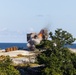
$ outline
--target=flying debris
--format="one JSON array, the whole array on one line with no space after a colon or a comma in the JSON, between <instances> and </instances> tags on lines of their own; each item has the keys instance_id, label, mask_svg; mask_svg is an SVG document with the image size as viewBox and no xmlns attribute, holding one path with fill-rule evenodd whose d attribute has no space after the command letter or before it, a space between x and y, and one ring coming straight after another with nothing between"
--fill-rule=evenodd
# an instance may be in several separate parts
<instances>
[{"instance_id":1,"label":"flying debris","mask_svg":"<svg viewBox=\"0 0 76 75\"><path fill-rule=\"evenodd\" d=\"M27 40L28 44L27 42L27 46L30 50L34 50L35 49L35 45L41 44L39 43L43 40L49 39L48 38L48 29L46 28L42 29L38 34L36 33L31 33L27 34Z\"/></svg>"}]
</instances>

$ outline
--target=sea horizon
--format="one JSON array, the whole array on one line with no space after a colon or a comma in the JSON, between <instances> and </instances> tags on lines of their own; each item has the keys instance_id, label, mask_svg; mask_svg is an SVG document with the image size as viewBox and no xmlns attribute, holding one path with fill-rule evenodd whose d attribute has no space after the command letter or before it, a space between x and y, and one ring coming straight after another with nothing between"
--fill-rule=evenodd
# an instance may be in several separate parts
<instances>
[{"instance_id":1,"label":"sea horizon","mask_svg":"<svg viewBox=\"0 0 76 75\"><path fill-rule=\"evenodd\" d=\"M0 44L0 49L4 49L9 48L15 46L21 49L27 49L27 43L22 43L24 42L20 43L22 42L18 43L18 42L13 43L15 42L9 43L11 42L4 42L6 43L3 42L1 43ZM76 49L76 43L71 44L73 45L69 45L66 47Z\"/></svg>"},{"instance_id":2,"label":"sea horizon","mask_svg":"<svg viewBox=\"0 0 76 75\"><path fill-rule=\"evenodd\" d=\"M1 43L0 44L0 49L4 49L16 46L17 47L22 49L26 49L27 47L27 43L20 43L16 42L15 44L14 42L12 43L7 42L9 43L4 42L6 43L3 42Z\"/></svg>"}]
</instances>

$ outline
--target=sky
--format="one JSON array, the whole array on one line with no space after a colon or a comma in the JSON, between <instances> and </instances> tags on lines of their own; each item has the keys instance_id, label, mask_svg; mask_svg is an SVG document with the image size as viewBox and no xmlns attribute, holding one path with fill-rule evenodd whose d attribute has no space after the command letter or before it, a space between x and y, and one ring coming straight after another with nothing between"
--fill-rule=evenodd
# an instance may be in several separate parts
<instances>
[{"instance_id":1,"label":"sky","mask_svg":"<svg viewBox=\"0 0 76 75\"><path fill-rule=\"evenodd\" d=\"M1 44L2 42L19 43L26 43L27 41L26 42L27 38L26 40L26 34L32 32L36 32L38 33L42 28L47 27L52 31L56 30L58 28L62 28L62 29L67 31L73 35L73 37L76 37L76 32L75 34L76 28L76 0L0 0L0 40Z\"/></svg>"}]
</instances>

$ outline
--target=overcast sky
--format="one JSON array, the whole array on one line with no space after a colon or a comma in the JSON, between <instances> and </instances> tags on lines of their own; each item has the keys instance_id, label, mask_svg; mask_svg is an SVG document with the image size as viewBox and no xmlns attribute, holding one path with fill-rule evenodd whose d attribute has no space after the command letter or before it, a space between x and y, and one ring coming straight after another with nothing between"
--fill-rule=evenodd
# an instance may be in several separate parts
<instances>
[{"instance_id":1,"label":"overcast sky","mask_svg":"<svg viewBox=\"0 0 76 75\"><path fill-rule=\"evenodd\" d=\"M58 28L61 28L68 31L69 32L75 37L76 37L76 32L75 34L76 28L76 0L0 0L0 42L22 42L26 43L27 42L26 39L26 34L30 32L38 32L41 28L48 27L49 27L50 30L53 31Z\"/></svg>"}]
</instances>

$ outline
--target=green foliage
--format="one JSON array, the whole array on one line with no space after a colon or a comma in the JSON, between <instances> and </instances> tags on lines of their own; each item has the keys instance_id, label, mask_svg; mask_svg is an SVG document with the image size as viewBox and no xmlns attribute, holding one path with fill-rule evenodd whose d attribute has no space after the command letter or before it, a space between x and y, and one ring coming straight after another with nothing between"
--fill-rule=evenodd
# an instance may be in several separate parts
<instances>
[{"instance_id":1,"label":"green foliage","mask_svg":"<svg viewBox=\"0 0 76 75\"><path fill-rule=\"evenodd\" d=\"M58 47L61 48L59 47L64 47L64 45L68 45L73 43L71 42L74 42L76 39L76 38L73 38L71 34L68 32L61 29L56 29L58 30L55 30L54 36L52 32L49 33L51 39L53 40L51 41L57 44L57 48Z\"/></svg>"},{"instance_id":2,"label":"green foliage","mask_svg":"<svg viewBox=\"0 0 76 75\"><path fill-rule=\"evenodd\" d=\"M6 58L0 62L0 75L20 75L18 70L15 69L14 66L11 65L12 62L9 56L6 56Z\"/></svg>"},{"instance_id":3,"label":"green foliage","mask_svg":"<svg viewBox=\"0 0 76 75\"><path fill-rule=\"evenodd\" d=\"M66 47L64 46L66 45L73 44L71 43L75 41L75 37L74 39L71 34L66 31L61 30L63 29L57 29L59 30L55 30L55 32L54 36L52 32L49 33L51 40L50 41L48 40L42 41L45 43L42 44L45 49L45 51L44 51L39 55L38 55L37 59L39 64L44 64L45 66L45 67L42 71L42 75L76 75L76 54L70 52L70 50Z\"/></svg>"},{"instance_id":4,"label":"green foliage","mask_svg":"<svg viewBox=\"0 0 76 75\"><path fill-rule=\"evenodd\" d=\"M45 40L41 41L41 43L37 45L36 44L36 48L40 49L44 49L42 48L46 49L50 48L51 44L52 43L48 40Z\"/></svg>"}]
</instances>

